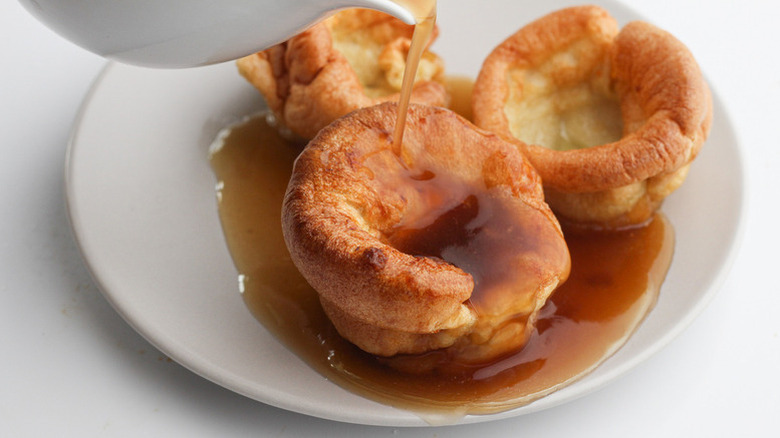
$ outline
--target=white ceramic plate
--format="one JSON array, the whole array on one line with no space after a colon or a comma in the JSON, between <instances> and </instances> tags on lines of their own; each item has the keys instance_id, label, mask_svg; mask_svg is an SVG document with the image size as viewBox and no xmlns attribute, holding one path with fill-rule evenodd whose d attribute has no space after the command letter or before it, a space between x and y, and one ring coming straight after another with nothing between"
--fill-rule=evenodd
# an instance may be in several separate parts
<instances>
[{"instance_id":1,"label":"white ceramic plate","mask_svg":"<svg viewBox=\"0 0 780 438\"><path fill-rule=\"evenodd\" d=\"M117 311L140 333L164 353L200 375L241 394L275 406L323 418L365 424L401 426L425 425L417 415L368 401L329 382L284 348L252 317L239 296L236 273L221 233L214 191L215 180L206 157L208 146L221 128L261 109L263 102L256 92L240 78L232 64L188 70L154 70L111 64L102 73L87 98L72 139L67 167L67 198L75 234L94 278ZM467 416L461 422L468 423L510 417L549 408L585 394L608 383L649 357L688 325L714 294L734 253L741 222L743 203L743 178L740 154L733 129L716 95L714 128L685 185L668 200L663 208L674 224L678 238L673 264L656 307L625 347L584 379L528 406L491 416ZM489 50L527 21L568 3L507 0L495 0L480 6L477 14L472 0L444 0L440 5L441 36L434 49L446 60L450 73L475 76ZM640 17L616 2L603 2L621 23Z\"/></svg>"}]
</instances>

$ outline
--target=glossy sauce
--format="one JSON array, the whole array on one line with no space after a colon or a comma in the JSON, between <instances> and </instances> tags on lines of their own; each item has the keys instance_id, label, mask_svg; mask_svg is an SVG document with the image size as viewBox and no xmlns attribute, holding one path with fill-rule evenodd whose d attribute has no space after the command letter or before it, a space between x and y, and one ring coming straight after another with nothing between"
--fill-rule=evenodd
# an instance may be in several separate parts
<instances>
[{"instance_id":1,"label":"glossy sauce","mask_svg":"<svg viewBox=\"0 0 780 438\"><path fill-rule=\"evenodd\" d=\"M212 164L219 181L219 210L228 245L242 279L243 298L251 312L279 339L314 369L345 388L380 402L414 411L430 421L453 420L462 415L497 412L526 404L582 377L618 349L636 328L654 304L671 259L674 231L662 215L656 215L646 226L611 232L564 230L572 261L570 279L555 292L544 307L525 347L517 352L458 373L405 373L389 365L386 361L365 353L340 337L322 311L316 292L309 287L290 260L281 232L280 211L284 193L299 146L288 144L259 116L231 129L221 148L212 153ZM470 214L466 204L464 215Z\"/></svg>"},{"instance_id":2,"label":"glossy sauce","mask_svg":"<svg viewBox=\"0 0 780 438\"><path fill-rule=\"evenodd\" d=\"M463 183L442 169L436 172L429 171L430 179L410 181L401 180L389 186L408 185L421 195L414 213L407 210L402 220L384 235L389 245L407 254L440 259L460 268L471 276L475 285L466 304L477 317L474 325L450 347L423 355L401 355L382 361L395 368L413 373L438 372L451 374L467 374L507 352L514 352L524 344L530 333L539 300L543 300L561 277L565 278L569 271L569 253L555 223L543 212L502 191Z\"/></svg>"}]
</instances>

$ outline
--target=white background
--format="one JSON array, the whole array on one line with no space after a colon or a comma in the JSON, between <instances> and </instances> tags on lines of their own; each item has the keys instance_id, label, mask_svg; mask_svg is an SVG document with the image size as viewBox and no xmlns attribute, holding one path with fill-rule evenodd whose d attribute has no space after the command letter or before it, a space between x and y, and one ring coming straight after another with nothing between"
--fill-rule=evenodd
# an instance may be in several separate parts
<instances>
[{"instance_id":1,"label":"white background","mask_svg":"<svg viewBox=\"0 0 780 438\"><path fill-rule=\"evenodd\" d=\"M739 255L714 300L685 332L659 353L616 382L594 394L553 409L523 417L482 424L440 428L397 429L340 424L289 413L239 396L187 371L146 342L118 317L91 281L69 229L63 196L63 166L68 135L83 97L106 61L59 38L11 0L0 3L0 131L4 140L0 157L0 344L0 437L92 437L186 436L190 437L303 436L361 437L366 436L461 437L533 436L537 437L780 436L780 292L777 247L780 243L779 213L780 125L780 4L768 1L675 1L632 0L625 3L687 44L727 107L741 143L747 179L747 217Z\"/></svg>"}]
</instances>

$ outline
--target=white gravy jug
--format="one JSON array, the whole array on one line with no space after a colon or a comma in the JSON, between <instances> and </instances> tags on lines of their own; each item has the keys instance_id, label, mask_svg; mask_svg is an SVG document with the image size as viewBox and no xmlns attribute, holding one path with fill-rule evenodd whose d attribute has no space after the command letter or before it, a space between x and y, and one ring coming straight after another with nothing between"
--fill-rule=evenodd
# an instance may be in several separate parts
<instances>
[{"instance_id":1,"label":"white gravy jug","mask_svg":"<svg viewBox=\"0 0 780 438\"><path fill-rule=\"evenodd\" d=\"M200 66L237 59L286 40L337 10L352 7L361 7L379 10L395 16L408 24L415 24L415 16L393 0L20 0L30 13L63 37L90 51L110 59L137 65L168 68Z\"/></svg>"}]
</instances>

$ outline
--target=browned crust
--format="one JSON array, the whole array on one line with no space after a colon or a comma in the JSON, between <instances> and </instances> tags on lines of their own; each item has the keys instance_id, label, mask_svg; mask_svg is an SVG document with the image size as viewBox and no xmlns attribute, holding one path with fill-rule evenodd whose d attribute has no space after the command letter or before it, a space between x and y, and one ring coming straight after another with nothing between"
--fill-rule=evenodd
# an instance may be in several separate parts
<instances>
[{"instance_id":1,"label":"browned crust","mask_svg":"<svg viewBox=\"0 0 780 438\"><path fill-rule=\"evenodd\" d=\"M660 175L670 174L690 163L699 151L709 131L712 115L711 95L696 62L686 47L670 34L647 23L631 22L618 33L615 21L602 9L592 5L561 10L541 18L518 31L494 50L487 58L475 85L474 98L474 115L476 124L513 140L541 174L545 187L568 193L594 192L613 189ZM503 109L508 95L506 75L509 68L518 64L532 67L579 38L589 38L610 43L609 60L612 82L620 100L625 133L619 141L584 149L565 151L556 151L537 145L526 144L512 137Z\"/></svg>"},{"instance_id":2,"label":"browned crust","mask_svg":"<svg viewBox=\"0 0 780 438\"><path fill-rule=\"evenodd\" d=\"M417 194L413 189L387 184L387 178L364 166L365 159L375 160L373 167L399 168L397 156L391 152L389 138L395 124L397 105L387 103L354 112L326 127L309 143L296 162L283 206L283 232L293 261L307 280L319 294L331 317L346 314L336 326L360 329L366 343L350 339L368 351L384 355L438 348L454 342L456 335L474 324L475 314L465 305L474 287L472 276L441 259L408 255L385 243L383 235L399 223L408 209L414 208ZM412 105L408 115L404 146L408 158L422 169L435 160L437 168L453 173L463 183L491 187L540 211L557 227L557 222L544 201L540 178L514 146L493 134L482 131L451 111L427 106ZM450 339L415 340L410 334L434 334L444 332ZM379 334L390 335L389 339L380 339Z\"/></svg>"},{"instance_id":3,"label":"browned crust","mask_svg":"<svg viewBox=\"0 0 780 438\"><path fill-rule=\"evenodd\" d=\"M334 47L331 32L323 21L284 43L238 60L237 64L240 74L264 95L269 106L281 123L302 138L310 139L321 129L334 120L356 109L377 104L383 101L398 99L398 93L378 98L371 98L365 93L358 77L346 57ZM354 12L354 25L371 26L373 36L390 42L386 46L408 47L414 29L391 16L374 11L363 10ZM435 81L419 81L413 90L411 100L418 103L443 106L447 104L447 95L443 85Z\"/></svg>"}]
</instances>

